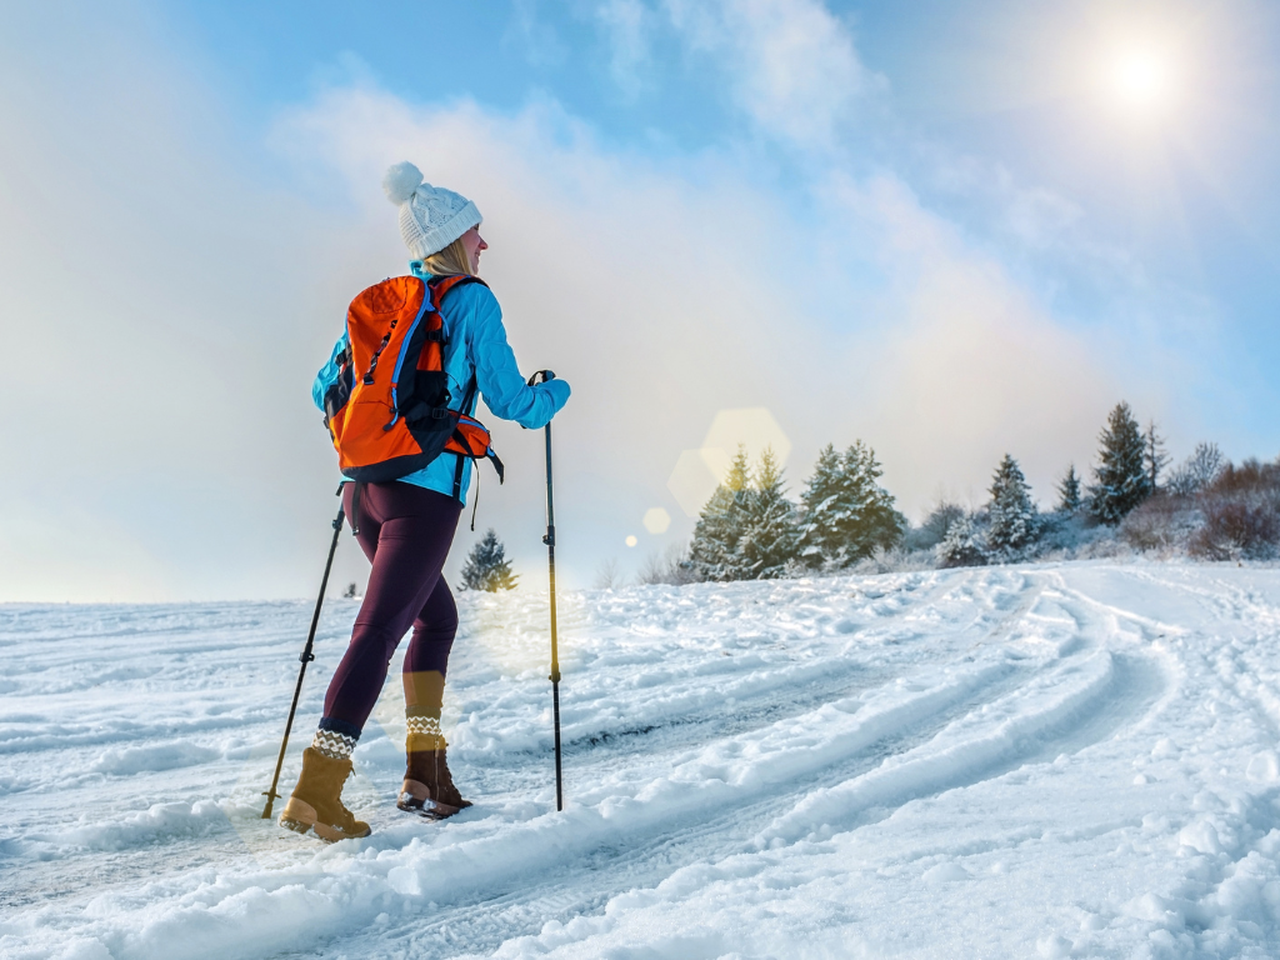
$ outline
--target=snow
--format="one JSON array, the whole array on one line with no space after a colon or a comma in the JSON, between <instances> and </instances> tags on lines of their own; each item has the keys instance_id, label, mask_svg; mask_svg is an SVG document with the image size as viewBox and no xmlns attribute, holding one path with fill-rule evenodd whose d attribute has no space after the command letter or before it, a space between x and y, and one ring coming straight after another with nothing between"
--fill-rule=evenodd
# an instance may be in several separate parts
<instances>
[{"instance_id":1,"label":"snow","mask_svg":"<svg viewBox=\"0 0 1280 960\"><path fill-rule=\"evenodd\" d=\"M444 824L408 818L392 805L402 772L403 702L394 672L358 749L346 801L375 831L370 838L327 846L259 819L311 611L308 602L137 606L0 606L0 956L24 960L309 957L691 958L848 957L1275 957L1280 949L1280 569L1203 564L1090 562L584 592L559 598L567 809L555 813L545 593L464 594L444 717L455 777L476 805ZM289 789L358 604L327 602L281 784Z\"/></svg>"}]
</instances>

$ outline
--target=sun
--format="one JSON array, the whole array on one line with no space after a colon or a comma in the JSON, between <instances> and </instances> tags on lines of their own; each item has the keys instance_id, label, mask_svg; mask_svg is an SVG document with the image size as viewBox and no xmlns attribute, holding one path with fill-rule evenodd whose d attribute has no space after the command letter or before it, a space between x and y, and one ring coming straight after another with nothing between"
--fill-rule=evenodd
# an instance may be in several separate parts
<instances>
[{"instance_id":1,"label":"sun","mask_svg":"<svg viewBox=\"0 0 1280 960\"><path fill-rule=\"evenodd\" d=\"M1109 98L1119 107L1132 114L1152 116L1166 112L1172 104L1174 92L1174 74L1168 57L1155 50L1138 48L1119 51L1111 59L1104 86Z\"/></svg>"}]
</instances>

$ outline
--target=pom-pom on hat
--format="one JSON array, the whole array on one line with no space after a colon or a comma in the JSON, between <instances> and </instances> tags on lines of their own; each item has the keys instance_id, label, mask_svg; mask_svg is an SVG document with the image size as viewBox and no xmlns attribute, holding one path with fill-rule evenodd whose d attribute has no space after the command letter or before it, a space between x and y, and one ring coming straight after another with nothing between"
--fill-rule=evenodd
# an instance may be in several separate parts
<instances>
[{"instance_id":1,"label":"pom-pom on hat","mask_svg":"<svg viewBox=\"0 0 1280 960\"><path fill-rule=\"evenodd\" d=\"M383 178L383 187L388 199L399 207L399 223L403 239L412 255L418 259L423 259L443 249L483 220L475 204L455 192L426 183L421 172L415 165L406 161L390 167Z\"/></svg>"}]
</instances>

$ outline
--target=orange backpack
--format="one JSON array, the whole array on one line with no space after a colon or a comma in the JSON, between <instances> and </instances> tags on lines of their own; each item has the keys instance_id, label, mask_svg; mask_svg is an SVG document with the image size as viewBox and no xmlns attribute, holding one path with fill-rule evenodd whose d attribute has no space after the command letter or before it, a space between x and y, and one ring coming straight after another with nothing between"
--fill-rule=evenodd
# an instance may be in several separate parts
<instances>
[{"instance_id":1,"label":"orange backpack","mask_svg":"<svg viewBox=\"0 0 1280 960\"><path fill-rule=\"evenodd\" d=\"M505 470L492 448L488 430L466 412L473 402L477 383L473 374L458 409L451 409L444 363L445 340L440 305L448 292L463 284L484 282L471 276L452 276L426 282L415 275L390 278L363 291L351 303L347 317L348 347L336 358L340 377L324 396L325 421L338 454L342 474L358 482L384 482L398 479L427 466L443 452L459 454L453 496L460 496L463 458L491 459L501 481Z\"/></svg>"}]
</instances>

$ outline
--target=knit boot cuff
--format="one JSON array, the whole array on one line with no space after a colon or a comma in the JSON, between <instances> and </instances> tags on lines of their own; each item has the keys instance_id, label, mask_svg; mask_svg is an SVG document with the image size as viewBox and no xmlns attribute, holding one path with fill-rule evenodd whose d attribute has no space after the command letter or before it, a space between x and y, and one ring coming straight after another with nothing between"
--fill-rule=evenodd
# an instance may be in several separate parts
<instances>
[{"instance_id":1,"label":"knit boot cuff","mask_svg":"<svg viewBox=\"0 0 1280 960\"><path fill-rule=\"evenodd\" d=\"M407 721L407 752L443 750L446 746L438 717L424 716L408 716Z\"/></svg>"},{"instance_id":2,"label":"knit boot cuff","mask_svg":"<svg viewBox=\"0 0 1280 960\"><path fill-rule=\"evenodd\" d=\"M360 727L341 719L326 716L321 718L311 746L325 756L334 760L345 760L349 759L361 735Z\"/></svg>"}]
</instances>

